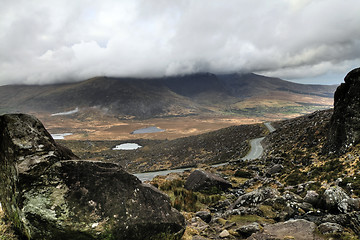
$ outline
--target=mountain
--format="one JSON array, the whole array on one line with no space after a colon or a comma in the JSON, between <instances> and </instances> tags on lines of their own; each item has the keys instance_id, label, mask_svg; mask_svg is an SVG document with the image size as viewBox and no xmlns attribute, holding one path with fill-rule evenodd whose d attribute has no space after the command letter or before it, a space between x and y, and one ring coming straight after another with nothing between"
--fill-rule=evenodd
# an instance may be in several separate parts
<instances>
[{"instance_id":1,"label":"mountain","mask_svg":"<svg viewBox=\"0 0 360 240\"><path fill-rule=\"evenodd\" d=\"M17 111L28 112L43 112L52 113L68 111L77 108L81 110L91 108L121 117L149 118L154 117L182 116L193 114L229 112L235 112L240 109L239 105L245 106L244 101L251 99L274 99L296 103L317 104L326 106L330 104L323 104L324 100L332 98L336 86L306 85L298 84L275 78L271 78L254 74L239 74L217 75L209 73L200 73L192 75L147 79L97 77L80 82L48 85L9 85L0 87L0 111L4 113Z\"/></svg>"}]
</instances>

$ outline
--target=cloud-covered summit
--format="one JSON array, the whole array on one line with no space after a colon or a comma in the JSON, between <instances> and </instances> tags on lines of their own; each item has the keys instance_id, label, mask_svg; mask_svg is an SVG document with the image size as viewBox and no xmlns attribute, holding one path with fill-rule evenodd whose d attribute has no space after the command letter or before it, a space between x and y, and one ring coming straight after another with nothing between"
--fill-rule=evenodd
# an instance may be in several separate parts
<instances>
[{"instance_id":1,"label":"cloud-covered summit","mask_svg":"<svg viewBox=\"0 0 360 240\"><path fill-rule=\"evenodd\" d=\"M255 72L287 79L299 79L344 74L359 64L360 56L360 2L356 0L281 0L275 1L259 0L255 1L243 0L198 0L194 1L186 0L124 0L120 1L110 0L56 0L52 1L40 0L29 1L25 0L3 0L0 9L0 85L15 83L47 83L63 81L79 80L99 75L116 76L149 77L182 74L207 71L214 72Z\"/></svg>"}]
</instances>

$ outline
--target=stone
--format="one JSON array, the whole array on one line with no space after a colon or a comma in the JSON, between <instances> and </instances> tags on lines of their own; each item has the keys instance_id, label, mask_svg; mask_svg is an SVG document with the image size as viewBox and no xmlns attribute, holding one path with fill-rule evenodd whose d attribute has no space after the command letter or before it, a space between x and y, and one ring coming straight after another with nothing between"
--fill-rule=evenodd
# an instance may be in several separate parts
<instances>
[{"instance_id":1,"label":"stone","mask_svg":"<svg viewBox=\"0 0 360 240\"><path fill-rule=\"evenodd\" d=\"M194 191L219 191L219 190L223 191L231 187L232 186L229 182L215 174L201 170L196 170L190 174L186 181L185 186L186 189Z\"/></svg>"},{"instance_id":2,"label":"stone","mask_svg":"<svg viewBox=\"0 0 360 240\"><path fill-rule=\"evenodd\" d=\"M251 240L268 239L266 240L273 239L285 239L308 240L313 240L318 239L316 236L316 227L315 223L306 220L300 219L295 220L291 220L274 224L265 225L262 231L253 234L247 239Z\"/></svg>"},{"instance_id":3,"label":"stone","mask_svg":"<svg viewBox=\"0 0 360 240\"><path fill-rule=\"evenodd\" d=\"M277 173L280 173L284 167L282 166L284 165L279 164L275 164L275 165L268 169L266 173L266 176L270 177L271 176Z\"/></svg>"},{"instance_id":4,"label":"stone","mask_svg":"<svg viewBox=\"0 0 360 240\"><path fill-rule=\"evenodd\" d=\"M95 161L80 160L69 150L57 145L43 126L36 118L22 114L0 115L0 125L2 130L0 138L0 198L4 211L22 237L27 239L147 239L160 237L180 239L185 229L185 218L176 210L172 208L168 197L151 185L143 184L139 179L125 171L118 164Z\"/></svg>"},{"instance_id":5,"label":"stone","mask_svg":"<svg viewBox=\"0 0 360 240\"><path fill-rule=\"evenodd\" d=\"M229 234L228 229L227 231L226 229L222 231L219 235L220 238L226 238L230 236L230 232Z\"/></svg>"},{"instance_id":6,"label":"stone","mask_svg":"<svg viewBox=\"0 0 360 240\"><path fill-rule=\"evenodd\" d=\"M348 227L352 229L355 233L355 234L360 235L360 212L351 212L353 213L346 214L346 216L349 220L348 225L343 225L344 227Z\"/></svg>"},{"instance_id":7,"label":"stone","mask_svg":"<svg viewBox=\"0 0 360 240\"><path fill-rule=\"evenodd\" d=\"M241 206L256 206L256 205L261 203L266 200L273 198L279 197L281 195L280 194L277 189L266 187L267 188L263 188L255 190L249 193L247 193L241 196L231 205L229 209L239 208Z\"/></svg>"},{"instance_id":8,"label":"stone","mask_svg":"<svg viewBox=\"0 0 360 240\"><path fill-rule=\"evenodd\" d=\"M338 206L339 210L344 213L348 213L354 211L359 211L360 209L360 199L358 198L346 198L341 201Z\"/></svg>"},{"instance_id":9,"label":"stone","mask_svg":"<svg viewBox=\"0 0 360 240\"><path fill-rule=\"evenodd\" d=\"M323 223L318 226L319 231L323 234L326 234L339 233L343 232L343 227L340 225L336 223L335 223L325 222L327 223Z\"/></svg>"},{"instance_id":10,"label":"stone","mask_svg":"<svg viewBox=\"0 0 360 240\"><path fill-rule=\"evenodd\" d=\"M252 234L257 232L261 230L261 225L259 223L255 222L247 225L244 225L238 228L236 231L239 234L243 237L245 238L251 236Z\"/></svg>"},{"instance_id":11,"label":"stone","mask_svg":"<svg viewBox=\"0 0 360 240\"><path fill-rule=\"evenodd\" d=\"M323 194L325 204L325 208L332 211L336 211L345 212L342 203L345 200L350 199L350 198L342 188L338 186L334 186L325 190L324 195Z\"/></svg>"},{"instance_id":12,"label":"stone","mask_svg":"<svg viewBox=\"0 0 360 240\"><path fill-rule=\"evenodd\" d=\"M200 218L205 222L208 223L210 222L212 217L210 212L206 211L199 211L195 213L195 217L196 216Z\"/></svg>"},{"instance_id":13,"label":"stone","mask_svg":"<svg viewBox=\"0 0 360 240\"><path fill-rule=\"evenodd\" d=\"M342 83L337 89L334 96L334 112L330 122L330 128L329 132L328 141L324 149L328 150L330 152L340 153L344 153L350 146L354 146L360 142L360 72L360 68L356 68L348 73L344 79L345 83Z\"/></svg>"},{"instance_id":14,"label":"stone","mask_svg":"<svg viewBox=\"0 0 360 240\"><path fill-rule=\"evenodd\" d=\"M320 198L318 193L316 191L310 190L308 190L304 198L304 201L313 205L313 206L317 206L319 203Z\"/></svg>"}]
</instances>

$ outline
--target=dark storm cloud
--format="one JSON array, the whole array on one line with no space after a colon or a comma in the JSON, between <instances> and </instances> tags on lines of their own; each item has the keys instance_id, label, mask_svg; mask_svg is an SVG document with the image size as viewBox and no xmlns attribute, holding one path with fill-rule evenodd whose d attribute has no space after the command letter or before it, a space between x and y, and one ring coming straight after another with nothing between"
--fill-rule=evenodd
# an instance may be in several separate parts
<instances>
[{"instance_id":1,"label":"dark storm cloud","mask_svg":"<svg viewBox=\"0 0 360 240\"><path fill-rule=\"evenodd\" d=\"M99 75L148 77L190 73L202 71L219 72L255 72L290 79L298 79L345 73L359 64L360 57L360 2L356 0L279 0L275 1L261 0L252 1L248 0L178 0L174 1L160 0L139 0L119 1L103 0L99 1L81 0L76 1L64 0L44 1L46 0L22 1L3 0L0 12L0 84L19 83L44 83L75 80L79 80Z\"/></svg>"}]
</instances>

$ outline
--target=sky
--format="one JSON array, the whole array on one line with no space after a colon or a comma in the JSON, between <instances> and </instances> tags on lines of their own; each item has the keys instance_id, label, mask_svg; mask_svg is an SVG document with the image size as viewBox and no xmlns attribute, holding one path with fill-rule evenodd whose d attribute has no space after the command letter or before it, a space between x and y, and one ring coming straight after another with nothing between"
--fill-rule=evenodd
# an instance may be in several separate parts
<instances>
[{"instance_id":1,"label":"sky","mask_svg":"<svg viewBox=\"0 0 360 240\"><path fill-rule=\"evenodd\" d=\"M189 74L199 72L226 73L244 73L253 72L264 75L304 83L340 84L346 73L360 65L360 0L170 0L11 0L0 0L0 85L11 84L44 84L60 82L78 81L97 76L132 77L143 77L147 78Z\"/></svg>"}]
</instances>

